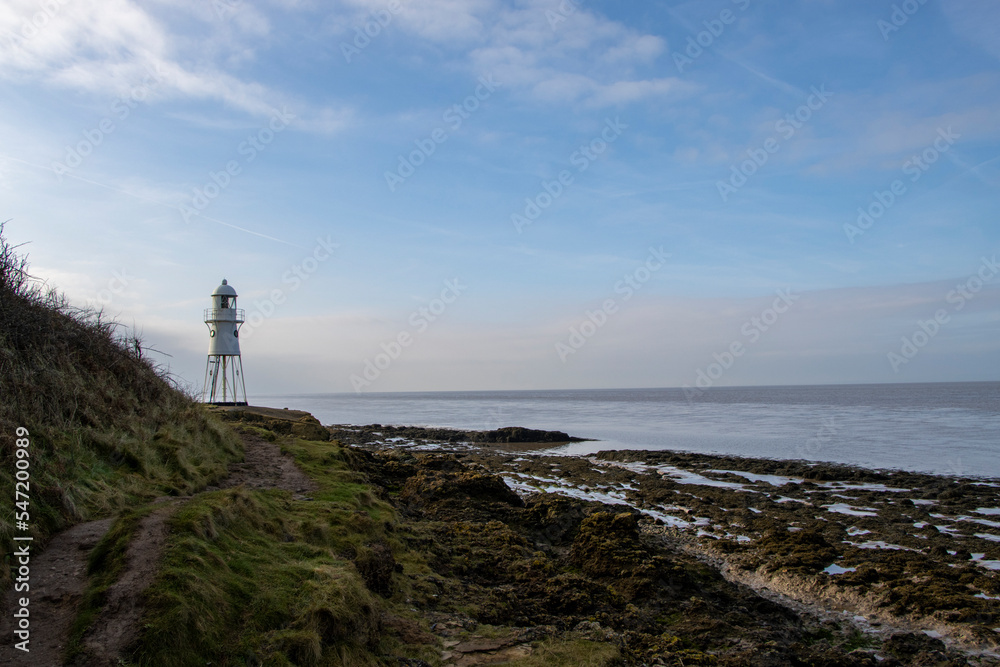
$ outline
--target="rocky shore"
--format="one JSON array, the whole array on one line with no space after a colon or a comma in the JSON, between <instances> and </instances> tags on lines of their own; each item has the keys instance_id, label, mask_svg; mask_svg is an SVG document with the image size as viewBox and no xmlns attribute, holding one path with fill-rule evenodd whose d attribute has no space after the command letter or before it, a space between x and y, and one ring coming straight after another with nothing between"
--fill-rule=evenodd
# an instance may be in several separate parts
<instances>
[{"instance_id":1,"label":"rocky shore","mask_svg":"<svg viewBox=\"0 0 1000 667\"><path fill-rule=\"evenodd\" d=\"M412 547L429 555L430 571L409 575L410 603L428 619L430 630L446 648L443 665L494 664L525 656L558 639L559 646L614 647L615 659L579 664L624 664L885 665L1000 665L1000 484L994 480L952 478L797 461L776 461L672 452L612 451L585 457L558 456L552 448L571 439L567 434L508 429L482 433L375 425L328 427L332 437L359 453L358 468L405 519L404 536Z\"/></svg>"}]
</instances>

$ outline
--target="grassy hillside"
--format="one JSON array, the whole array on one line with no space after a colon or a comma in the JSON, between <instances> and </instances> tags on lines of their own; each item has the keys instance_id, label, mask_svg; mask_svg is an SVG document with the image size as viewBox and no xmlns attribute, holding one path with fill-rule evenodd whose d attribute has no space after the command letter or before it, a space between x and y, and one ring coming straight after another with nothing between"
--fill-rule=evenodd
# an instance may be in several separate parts
<instances>
[{"instance_id":1,"label":"grassy hillside","mask_svg":"<svg viewBox=\"0 0 1000 667\"><path fill-rule=\"evenodd\" d=\"M395 562L390 554L403 550L391 533L395 517L390 507L376 499L347 462L350 454L337 444L287 438L282 446L301 463L313 462L310 476L320 484L309 500L294 500L289 492L276 490L248 491L241 487L202 494L190 501L172 517L170 535L160 574L147 594L147 611L139 650L132 656L136 665L197 665L209 659L213 664L320 665L376 666L387 663L378 657L399 652L399 643L382 632L391 605L370 589L386 593Z\"/></svg>"},{"instance_id":2,"label":"grassy hillside","mask_svg":"<svg viewBox=\"0 0 1000 667\"><path fill-rule=\"evenodd\" d=\"M21 426L30 433L30 521L32 534L40 541L59 529L85 519L108 516L144 500L167 494L185 494L204 487L225 473L227 462L242 456L238 438L168 381L145 356L140 340L96 311L77 308L30 276L25 256L5 238L0 224L0 489L0 548L10 548L14 514L15 431ZM9 581L7 558L3 559L0 583L5 586Z\"/></svg>"},{"instance_id":3,"label":"grassy hillside","mask_svg":"<svg viewBox=\"0 0 1000 667\"><path fill-rule=\"evenodd\" d=\"M471 554L461 547L442 560L432 546L449 523L416 521L400 512L381 484L372 483L374 458L337 441L313 440L281 432L252 417L234 426L276 443L316 485L307 496L284 490L239 487L205 492L185 501L169 519L169 534L156 578L146 593L140 634L124 653L120 665L131 667L184 667L209 664L233 667L436 667L457 663L443 658L444 645L517 637L515 644L535 643L533 654L501 661L511 667L622 667L619 650L613 643L589 640L579 632L558 633L555 627L533 630L474 622L468 615L490 617L494 603L471 594L450 559L466 560ZM100 622L102 590L120 574L128 541L143 512L123 514L90 556L91 585L71 640L69 664L97 664L86 646L86 630ZM477 661L458 664L499 664L501 660L483 656ZM492 555L507 560L503 548ZM475 549L475 558L491 557ZM402 472L390 461L390 470Z\"/></svg>"}]
</instances>

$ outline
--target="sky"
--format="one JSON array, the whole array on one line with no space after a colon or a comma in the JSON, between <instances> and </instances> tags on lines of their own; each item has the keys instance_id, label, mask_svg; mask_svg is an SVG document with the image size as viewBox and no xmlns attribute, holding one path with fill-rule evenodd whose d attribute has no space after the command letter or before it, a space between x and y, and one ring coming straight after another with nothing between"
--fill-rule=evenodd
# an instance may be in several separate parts
<instances>
[{"instance_id":1,"label":"sky","mask_svg":"<svg viewBox=\"0 0 1000 667\"><path fill-rule=\"evenodd\" d=\"M96 307L142 333L152 358L191 391L201 391L209 339L202 313L223 277L234 286L247 317L240 337L247 390L254 394L686 386L692 397L717 386L999 380L1000 371L1000 4L990 0L827 1L727 0L621 2L578 0L9 0L0 5L0 215L7 238L28 253L32 273L78 305Z\"/></svg>"}]
</instances>

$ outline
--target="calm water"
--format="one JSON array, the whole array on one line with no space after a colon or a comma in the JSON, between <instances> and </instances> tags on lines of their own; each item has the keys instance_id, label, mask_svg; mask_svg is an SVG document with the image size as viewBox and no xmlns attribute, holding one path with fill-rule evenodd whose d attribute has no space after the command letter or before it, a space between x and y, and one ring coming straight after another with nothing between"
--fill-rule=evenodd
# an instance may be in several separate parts
<instances>
[{"instance_id":1,"label":"calm water","mask_svg":"<svg viewBox=\"0 0 1000 667\"><path fill-rule=\"evenodd\" d=\"M309 411L325 424L383 424L437 426L483 430L512 425L560 431L598 441L561 447L560 452L578 454L621 448L666 449L784 459L804 459L955 475L1000 477L1000 382L983 383L957 383L730 388L715 388L691 401L678 389L468 392L254 396L250 403Z\"/></svg>"}]
</instances>

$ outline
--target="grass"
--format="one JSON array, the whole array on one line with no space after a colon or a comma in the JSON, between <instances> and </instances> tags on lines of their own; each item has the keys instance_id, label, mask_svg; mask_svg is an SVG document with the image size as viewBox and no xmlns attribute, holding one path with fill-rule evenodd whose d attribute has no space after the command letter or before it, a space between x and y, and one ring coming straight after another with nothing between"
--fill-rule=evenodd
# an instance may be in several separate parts
<instances>
[{"instance_id":1,"label":"grass","mask_svg":"<svg viewBox=\"0 0 1000 667\"><path fill-rule=\"evenodd\" d=\"M134 657L138 665L195 665L211 659L215 664L252 664L255 659L267 664L320 665L327 645L347 654L363 656L378 638L380 603L372 597L351 562L334 555L329 547L310 543L317 531L304 529L312 512L281 491L248 491L237 489L204 494L186 504L169 523L172 531L159 578L148 592L148 612L141 647ZM353 664L376 664L359 657Z\"/></svg>"},{"instance_id":2,"label":"grass","mask_svg":"<svg viewBox=\"0 0 1000 667\"><path fill-rule=\"evenodd\" d=\"M374 594L364 578L370 562L383 552L400 553L405 549L394 534L396 517L392 508L376 498L349 465L350 453L337 443L281 438L277 440L319 487L308 500L296 500L287 491L232 489L199 494L181 506L169 521L170 532L160 572L147 593L141 638L129 656L130 665L174 667L211 663L215 665L336 665L364 667L395 663L385 656L428 657L429 647L407 649L382 628L387 614L406 613L403 578L389 575L395 581L384 597Z\"/></svg>"},{"instance_id":3,"label":"grass","mask_svg":"<svg viewBox=\"0 0 1000 667\"><path fill-rule=\"evenodd\" d=\"M232 432L171 383L168 376L149 358L140 338L105 318L100 311L77 308L29 274L26 259L6 240L0 223L0 465L0 488L14 489L15 429L23 426L30 434L29 524L37 545L42 545L50 534L82 520L110 516L161 495L189 494L224 476L227 463L242 456L242 445ZM8 553L14 526L13 493L0 496L0 588L10 584Z\"/></svg>"}]
</instances>

